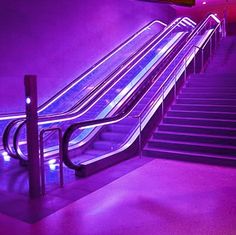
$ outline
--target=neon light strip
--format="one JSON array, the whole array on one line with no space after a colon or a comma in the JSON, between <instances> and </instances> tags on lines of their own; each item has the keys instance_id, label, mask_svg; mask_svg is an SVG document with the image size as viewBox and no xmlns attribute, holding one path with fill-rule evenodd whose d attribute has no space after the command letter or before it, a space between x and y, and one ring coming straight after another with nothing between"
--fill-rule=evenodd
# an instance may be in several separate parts
<instances>
[{"instance_id":1,"label":"neon light strip","mask_svg":"<svg viewBox=\"0 0 236 235\"><path fill-rule=\"evenodd\" d=\"M117 150L101 156L81 163L81 165L87 165L93 162L97 161L101 159L104 159L110 156L120 152L128 148L134 141L139 135L140 130L137 130L132 136L127 143ZM145 119L144 124L142 121L141 126L141 130L143 130L143 129L162 102L161 97L159 97L154 107L150 108L151 110L148 115ZM164 93L164 97L166 97L171 89L172 89L175 83L175 82L174 78L173 80ZM209 30L205 33L204 37L205 39L203 39L197 43L202 45L206 39L208 37L213 30ZM177 81L183 73L185 67L186 66L182 65L178 72L177 77ZM194 57L194 52L189 52L190 55L187 61L186 62L188 66ZM194 47L190 50L194 51Z\"/></svg>"},{"instance_id":2,"label":"neon light strip","mask_svg":"<svg viewBox=\"0 0 236 235\"><path fill-rule=\"evenodd\" d=\"M179 32L170 40L172 41L168 42L156 56L157 57L163 56L162 55L162 54L168 50L170 50L170 48L168 48L169 44L171 45L183 34L184 34L183 32ZM134 67L151 51L158 45L163 38L161 38L151 47L149 51L146 52L143 56L139 58L137 62L130 67L128 71L125 72L125 74L123 74L119 80L120 80ZM22 145L26 143L23 141L18 143L18 151L20 151L19 147ZM39 124L45 124L52 123L52 121L47 121L43 122L39 122ZM75 117L68 118L65 120L72 120L78 117L80 115L78 115ZM54 150L56 148L54 147L50 147L45 149L47 151L50 149ZM50 154L49 151L47 155L48 156L55 154L55 151ZM118 107L123 104L124 100L123 102L119 102L119 105L116 106ZM143 70L147 71L146 70L150 69L151 66L149 65L148 69L144 69L146 68L146 66ZM169 34L176 28L172 28L169 33L167 34ZM54 120L53 122L58 122L58 120ZM90 127L88 127L83 128L86 129ZM125 88L126 89L125 87L123 90L123 92ZM104 125L104 122L103 124L100 125ZM141 79L140 83L142 81ZM114 121L117 122L117 121L118 120ZM159 55L160 53L161 55ZM157 58L156 60L158 60ZM63 121L62 119L61 121ZM98 124L97 126L99 126ZM81 145L81 142L80 143Z\"/></svg>"},{"instance_id":3,"label":"neon light strip","mask_svg":"<svg viewBox=\"0 0 236 235\"><path fill-rule=\"evenodd\" d=\"M67 121L75 119L81 116L89 110L91 108L89 107L82 112L72 117L60 118L60 117L56 119L52 120L44 121L39 122L39 125L48 124L54 123ZM153 48L157 46L157 44L164 38L159 38L161 39L157 41L154 46L152 46L150 50L147 52L131 67L121 76L119 78L110 88L110 89L126 75L136 64L140 62L140 60L144 58ZM143 53L149 45L141 51L128 63L126 67L130 67L129 66L135 59L139 57L141 53ZM175 28L175 27L171 29L169 33L171 33ZM114 77L116 75L115 73ZM105 95L105 94L106 93L102 94ZM173 25L172 23L171 26ZM113 80L113 77L112 78Z\"/></svg>"},{"instance_id":4,"label":"neon light strip","mask_svg":"<svg viewBox=\"0 0 236 235\"><path fill-rule=\"evenodd\" d=\"M60 115L58 119L51 120L39 122L39 124L47 124L52 123L65 121L70 120L74 120L72 119L77 118L81 116L89 110L91 108L89 107L75 117L73 118L63 118L61 117L66 115ZM131 60L120 70L115 73L111 78L111 80L115 78L120 72L124 70L145 50L146 50L149 45L147 45L146 48L145 48L133 57L132 60ZM77 109L73 110L74 111L70 113L72 114L77 112L81 109L88 103L90 102L90 100L94 98L100 91L99 90L96 92L88 99ZM173 23L176 23L179 18L178 18L168 26L168 28L173 27L171 26L175 24ZM159 36L159 37L166 32L164 30ZM105 83L101 89L107 85ZM55 115L54 118L55 118L59 115ZM160 42L161 38L160 40L157 42ZM171 32L173 30L172 28ZM113 85L115 85L114 83Z\"/></svg>"},{"instance_id":5,"label":"neon light strip","mask_svg":"<svg viewBox=\"0 0 236 235\"><path fill-rule=\"evenodd\" d=\"M144 58L147 54L148 53L158 44L160 40L163 40L161 39L154 45L153 45L151 49L147 52L140 58L139 59L132 67L132 68L131 68L127 71L126 72L121 78L127 74L131 69ZM99 124L88 126L87 126L80 129L85 129L97 126L97 127L100 126L106 125L107 124L111 124L109 123L101 123L103 124ZM178 39L178 34L180 34L180 32L168 43L170 44L171 42L176 40L177 37ZM162 52L167 50L166 46L167 47L166 45L164 48L163 46ZM69 118L65 120L71 120L75 118L77 117L75 117L73 118ZM46 124L46 122L44 122L39 123L42 124ZM80 144L79 144L76 146L83 144L80 140ZM175 30L173 29L175 28L171 29L169 33L173 30ZM116 122L117 122L117 120L113 121ZM53 123L51 122L47 122L48 123ZM119 107L121 105L120 103ZM123 116L122 120L124 118ZM50 153L47 154L50 155Z\"/></svg>"},{"instance_id":6,"label":"neon light strip","mask_svg":"<svg viewBox=\"0 0 236 235\"><path fill-rule=\"evenodd\" d=\"M183 20L186 24L188 21L188 24L192 26L196 26L198 24L194 22L194 21L187 17L184 17Z\"/></svg>"},{"instance_id":7,"label":"neon light strip","mask_svg":"<svg viewBox=\"0 0 236 235\"><path fill-rule=\"evenodd\" d=\"M97 127L110 124L115 123L116 123L121 120L122 120L129 115L132 110L120 119L117 122L117 119L113 121L109 121L104 123L103 121L103 123L88 125L90 126L85 126L78 129L85 129L90 128ZM83 142L82 140L78 141L80 142L74 143L76 145L72 147L71 145L70 150L76 148L80 147L88 140L83 139ZM178 35L177 35L168 43L173 44L173 42L176 42L176 40L178 37ZM119 103L119 106L123 104L124 101ZM145 75L141 81L146 79ZM183 34L183 32L179 32L178 34ZM130 92L130 95L132 95L132 92ZM85 138L89 138L87 135ZM155 66L156 68L157 64L157 62ZM150 73L150 69L148 72ZM69 141L71 142L74 140ZM171 48L168 49L171 50ZM134 106L133 109L135 108ZM113 113L115 112L114 110ZM91 136L90 137L91 139Z\"/></svg>"},{"instance_id":8,"label":"neon light strip","mask_svg":"<svg viewBox=\"0 0 236 235\"><path fill-rule=\"evenodd\" d=\"M184 34L183 32L179 32L169 41L167 45L165 45L161 51L159 53L163 54L165 51L170 50L173 44L180 36ZM80 128L81 130L90 128L102 126L118 122L118 121L122 120L126 117L131 113L133 109L131 111L121 118L116 120L103 123L96 124L83 127ZM46 152L47 150L47 156L54 155L55 153L55 151L54 151L50 153L49 151L51 150L55 150L56 146L52 146L45 149ZM137 61L133 67L141 61L149 52L155 48L158 43L154 44L151 49ZM69 148L71 149L69 150L80 147L86 142L84 140L80 140L79 143L75 143L75 146ZM153 63L153 61L155 58L151 60L151 66L150 63L141 71L145 71L150 72L150 67L152 67ZM117 107L122 105L125 101L121 102L118 103L120 104L115 107ZM143 80L142 78L139 82L140 83L147 77L143 76ZM130 84L128 84L121 92L125 90L129 85ZM156 57L160 57L162 55L157 54ZM91 132L86 135L85 138L88 138L88 134L91 134ZM130 90L129 94L130 92L129 97L132 93ZM115 111L116 110L113 110L113 114ZM133 83L133 82L134 81L130 82ZM132 91L134 89L133 87ZM118 94L117 98L119 96ZM148 67L147 69L145 68ZM169 45L169 49L168 47ZM164 52L162 51L164 50ZM156 60L158 60L157 58ZM102 118L101 116L100 118Z\"/></svg>"},{"instance_id":9,"label":"neon light strip","mask_svg":"<svg viewBox=\"0 0 236 235\"><path fill-rule=\"evenodd\" d=\"M117 49L117 50L112 53L106 58L98 64L85 74L79 79L72 84L66 89L56 97L50 102L39 110L39 112L43 111L45 109L50 105L57 100L69 90L72 88L83 79L91 73L101 65L109 59L124 47L129 44L132 40L138 36L143 32L149 28L151 26L156 23L160 23L162 25L166 27L168 25L158 20L156 20L154 21L138 33L136 34L131 38L123 45Z\"/></svg>"},{"instance_id":10,"label":"neon light strip","mask_svg":"<svg viewBox=\"0 0 236 235\"><path fill-rule=\"evenodd\" d=\"M153 50L163 38L162 38L158 40L159 41L154 44L156 45L153 45L149 51L148 51L140 58L139 59L130 69L129 67L129 70L124 74L123 75L119 80L121 79L134 67L152 50ZM51 121L39 122L39 124L46 124L62 121L72 120L80 116L81 114L78 115L74 117L66 118L60 120L58 119ZM161 51L163 54L163 49L165 53L166 49L167 51L167 46L168 44L172 44L172 40L174 43L179 36L177 35L182 34L184 33L182 32L181 32L177 33L177 34L166 46L165 45ZM171 31L167 34L170 34L175 28L174 26L174 28L170 30ZM23 142L21 143L19 143L18 147L23 144L24 144ZM121 105L120 103L119 107ZM87 126L86 130L88 128ZM49 153L48 156L50 155Z\"/></svg>"},{"instance_id":11,"label":"neon light strip","mask_svg":"<svg viewBox=\"0 0 236 235\"><path fill-rule=\"evenodd\" d=\"M49 103L38 110L38 113L43 111L44 110L53 103L66 93L66 92L72 88L78 83L85 77L91 73L98 67L108 60L109 59L124 47L127 45L134 39L146 30L148 30L153 24L158 23L164 26L165 27L168 25L159 20L155 20L146 26L144 29L137 33L126 42L125 44L120 47L106 58L94 67L83 76L72 84L66 90L61 93L50 102ZM14 115L10 116L0 117L0 121L3 120L15 119L20 118L24 118L27 116L23 115ZM176 19L176 20L177 21L179 18Z\"/></svg>"}]
</instances>

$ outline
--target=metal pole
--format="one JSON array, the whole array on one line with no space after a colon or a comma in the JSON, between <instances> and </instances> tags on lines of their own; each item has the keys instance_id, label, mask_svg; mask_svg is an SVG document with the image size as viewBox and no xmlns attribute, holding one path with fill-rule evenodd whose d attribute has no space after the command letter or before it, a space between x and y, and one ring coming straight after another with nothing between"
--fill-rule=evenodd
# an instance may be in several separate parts
<instances>
[{"instance_id":1,"label":"metal pole","mask_svg":"<svg viewBox=\"0 0 236 235\"><path fill-rule=\"evenodd\" d=\"M184 74L184 81L186 81L187 77L187 66L186 57L184 60L184 71L185 69Z\"/></svg>"},{"instance_id":2,"label":"metal pole","mask_svg":"<svg viewBox=\"0 0 236 235\"><path fill-rule=\"evenodd\" d=\"M203 72L204 68L204 52L202 48L201 50L201 72Z\"/></svg>"},{"instance_id":3,"label":"metal pole","mask_svg":"<svg viewBox=\"0 0 236 235\"><path fill-rule=\"evenodd\" d=\"M212 57L212 38L210 38L210 61Z\"/></svg>"},{"instance_id":4,"label":"metal pole","mask_svg":"<svg viewBox=\"0 0 236 235\"><path fill-rule=\"evenodd\" d=\"M45 176L44 161L44 146L43 137L44 133L43 129L40 133L40 159L41 175L41 181L42 195L45 195Z\"/></svg>"},{"instance_id":5,"label":"metal pole","mask_svg":"<svg viewBox=\"0 0 236 235\"><path fill-rule=\"evenodd\" d=\"M226 2L224 10L224 37L228 36L227 35L227 28L226 30L227 21L228 7L228 0L226 0Z\"/></svg>"},{"instance_id":6,"label":"metal pole","mask_svg":"<svg viewBox=\"0 0 236 235\"><path fill-rule=\"evenodd\" d=\"M40 173L39 154L38 131L38 125L37 102L37 77L33 75L26 75L24 78L25 91L26 111L26 123L27 145L28 152L29 174L29 195L31 198L35 198L40 196Z\"/></svg>"},{"instance_id":7,"label":"metal pole","mask_svg":"<svg viewBox=\"0 0 236 235\"><path fill-rule=\"evenodd\" d=\"M63 187L64 185L64 179L63 164L62 147L62 130L59 128L47 128L49 129L45 129L41 130L40 135L40 152L41 178L42 194L44 195L46 190L45 177L44 159L44 134L47 132L58 131L59 145L59 173L60 183L60 187Z\"/></svg>"},{"instance_id":8,"label":"metal pole","mask_svg":"<svg viewBox=\"0 0 236 235\"><path fill-rule=\"evenodd\" d=\"M175 82L174 87L174 97L176 98L177 93L177 89L176 85L177 87L176 80L176 73L175 71L174 78Z\"/></svg>"},{"instance_id":9,"label":"metal pole","mask_svg":"<svg viewBox=\"0 0 236 235\"><path fill-rule=\"evenodd\" d=\"M63 163L62 148L62 130L60 129L58 129L59 133L59 157L60 163L59 161L60 173L60 187L63 187L64 185L64 176L63 167Z\"/></svg>"},{"instance_id":10,"label":"metal pole","mask_svg":"<svg viewBox=\"0 0 236 235\"><path fill-rule=\"evenodd\" d=\"M141 125L141 116L139 116L139 133L140 131L139 138L139 143L140 157L142 157L142 143L141 130L142 132Z\"/></svg>"},{"instance_id":11,"label":"metal pole","mask_svg":"<svg viewBox=\"0 0 236 235\"><path fill-rule=\"evenodd\" d=\"M164 115L164 87L162 87L162 118Z\"/></svg>"}]
</instances>

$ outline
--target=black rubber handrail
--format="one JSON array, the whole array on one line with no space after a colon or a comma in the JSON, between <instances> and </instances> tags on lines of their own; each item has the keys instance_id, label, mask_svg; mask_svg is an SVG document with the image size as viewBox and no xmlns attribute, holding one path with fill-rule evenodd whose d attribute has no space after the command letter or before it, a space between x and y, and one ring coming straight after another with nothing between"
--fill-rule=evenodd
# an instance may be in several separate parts
<instances>
[{"instance_id":1,"label":"black rubber handrail","mask_svg":"<svg viewBox=\"0 0 236 235\"><path fill-rule=\"evenodd\" d=\"M18 157L19 158L25 161L27 160L27 158L21 150L19 144L19 139L18 139L20 131L24 125L25 124L24 122L20 124L15 133L14 138L14 148ZM145 86L147 85L145 80ZM140 89L138 88L137 88L138 90Z\"/></svg>"},{"instance_id":2,"label":"black rubber handrail","mask_svg":"<svg viewBox=\"0 0 236 235\"><path fill-rule=\"evenodd\" d=\"M20 130L24 125L25 121L24 123L23 119L19 119L19 121L15 120L10 123L9 126L4 133L3 137L3 141L4 147L7 152L10 151L9 154L11 156L16 158L18 157L13 155L17 154L18 145L16 142L17 142L17 137ZM148 50L150 46L151 45L159 40L160 40L163 38L175 28L182 19L181 17L179 20L174 23L176 24L174 24L169 27L168 27L161 33L156 36L152 43L150 41L143 46L147 48L145 50ZM13 153L12 148L8 145L10 144L9 139L10 132L14 125L18 125L18 126L14 135L14 137L15 141L12 141L17 144L15 144L15 153ZM54 115L53 116L47 117L39 117L39 121L49 121L56 118L58 116ZM59 117L64 118L65 116L68 118L73 116L75 114L73 113L65 113L62 117L62 115ZM145 45L149 43L150 44L149 46ZM139 49L142 50L143 50L143 48ZM146 51L142 52L144 53Z\"/></svg>"},{"instance_id":3,"label":"black rubber handrail","mask_svg":"<svg viewBox=\"0 0 236 235\"><path fill-rule=\"evenodd\" d=\"M115 48L105 56L96 63L91 67L84 72L78 77L76 78L59 91L53 96L50 98L48 100L38 107L39 112L46 106L62 93L79 80L91 71L95 67L97 66L104 61L112 54L119 50L119 48L121 48L133 38L138 34L144 30L144 29L149 27L156 22L162 23L164 27L164 25L165 23L162 22L158 20L153 20L131 36L126 40ZM25 113L21 112L17 112L15 113L9 113L10 116L17 116L22 115L22 117L25 117ZM0 114L0 118L2 117L6 117L6 114Z\"/></svg>"},{"instance_id":4,"label":"black rubber handrail","mask_svg":"<svg viewBox=\"0 0 236 235\"><path fill-rule=\"evenodd\" d=\"M68 155L70 138L74 131L81 128L86 128L98 126L102 126L106 124L109 124L118 122L128 116L137 103L137 101L133 102L127 102L127 108L122 112L116 115L116 116L105 118L83 122L77 123L72 124L65 132L63 136L63 146L62 144L63 152L63 156L65 164L69 167L73 169L79 169L81 165L75 165L70 159ZM199 25L195 31L190 35L189 40L189 41L201 31L207 22L212 16L208 16L203 22L203 23ZM162 86L158 90L162 89L163 85L162 83Z\"/></svg>"},{"instance_id":5,"label":"black rubber handrail","mask_svg":"<svg viewBox=\"0 0 236 235\"><path fill-rule=\"evenodd\" d=\"M216 31L220 26L220 25L221 24L217 25L213 32L211 32L205 40L205 41L202 46L199 47L195 45L191 46L185 54L185 56L187 56L189 52L195 48L198 48L200 50L204 49L207 44L212 37ZM146 111L146 110L150 110L151 106L150 108L151 103L151 102L145 106L142 110L138 116L138 117L142 117L143 115ZM177 68L184 62L185 58L183 59L179 62L177 63L179 64L175 65L175 68L172 73L168 76L164 83L166 83L169 78L173 75L175 69ZM158 99L154 94L153 99ZM165 72L164 70L160 76ZM158 92L155 93L158 95ZM163 84L162 88L164 86Z\"/></svg>"}]
</instances>

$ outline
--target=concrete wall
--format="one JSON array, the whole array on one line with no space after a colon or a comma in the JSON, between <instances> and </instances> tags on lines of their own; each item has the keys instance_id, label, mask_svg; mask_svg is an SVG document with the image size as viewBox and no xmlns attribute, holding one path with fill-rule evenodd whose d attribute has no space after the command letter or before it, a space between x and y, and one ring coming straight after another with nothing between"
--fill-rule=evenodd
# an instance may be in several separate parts
<instances>
[{"instance_id":1,"label":"concrete wall","mask_svg":"<svg viewBox=\"0 0 236 235\"><path fill-rule=\"evenodd\" d=\"M166 22L170 22L175 16L175 10L168 5L148 3L134 0L71 0L43 1L22 0L18 1L12 0L2 0L0 4L0 28L1 32L0 43L0 113L24 110L24 95L23 78L24 74L34 74L38 75L39 98L39 103L41 103L67 84L96 62L102 57L143 26L154 19L160 19Z\"/></svg>"}]
</instances>

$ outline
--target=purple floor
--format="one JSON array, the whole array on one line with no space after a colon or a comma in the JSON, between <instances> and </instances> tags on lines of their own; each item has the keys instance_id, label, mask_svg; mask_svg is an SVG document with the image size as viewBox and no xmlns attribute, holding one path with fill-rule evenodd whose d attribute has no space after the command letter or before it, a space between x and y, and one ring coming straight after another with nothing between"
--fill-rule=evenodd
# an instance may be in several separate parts
<instances>
[{"instance_id":1,"label":"purple floor","mask_svg":"<svg viewBox=\"0 0 236 235\"><path fill-rule=\"evenodd\" d=\"M75 202L69 205L32 225L4 215L0 215L0 220L1 234L9 235L20 234L58 234L99 234L108 235L125 234L156 234L160 235L167 234L175 235L173 234L230 235L236 234L236 173L235 169L231 168L162 160L156 159L136 169L120 178Z\"/></svg>"},{"instance_id":2,"label":"purple floor","mask_svg":"<svg viewBox=\"0 0 236 235\"><path fill-rule=\"evenodd\" d=\"M81 178L76 177L74 171L64 166L64 188L59 188L59 170L57 166L54 170L47 167L45 168L46 176L46 195L38 199L29 200L28 191L28 173L26 167L19 166L19 162L13 159L8 162L0 161L0 207L0 213L7 215L28 223L34 223L81 198L99 189L139 167L154 159L151 158L141 157L135 157L100 172L89 177Z\"/></svg>"}]
</instances>

